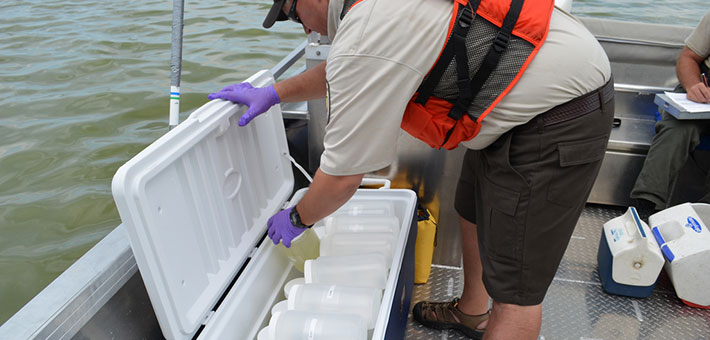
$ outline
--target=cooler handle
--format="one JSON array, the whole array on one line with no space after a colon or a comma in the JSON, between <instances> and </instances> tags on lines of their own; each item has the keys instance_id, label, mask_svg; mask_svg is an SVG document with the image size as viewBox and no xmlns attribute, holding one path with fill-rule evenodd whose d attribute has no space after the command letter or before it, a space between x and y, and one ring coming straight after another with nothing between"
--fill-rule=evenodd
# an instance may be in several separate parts
<instances>
[{"instance_id":1,"label":"cooler handle","mask_svg":"<svg viewBox=\"0 0 710 340\"><path fill-rule=\"evenodd\" d=\"M637 237L640 235L642 239L646 239L646 234L644 230L641 222L636 209L635 207L630 207L630 209L633 219L634 223L637 227L638 233L636 233Z\"/></svg>"},{"instance_id":2,"label":"cooler handle","mask_svg":"<svg viewBox=\"0 0 710 340\"><path fill-rule=\"evenodd\" d=\"M391 187L391 181L387 179L371 178L363 178L361 184L359 185L364 186L370 186L381 185L383 186L377 189L390 189Z\"/></svg>"},{"instance_id":3,"label":"cooler handle","mask_svg":"<svg viewBox=\"0 0 710 340\"><path fill-rule=\"evenodd\" d=\"M654 237L656 240L663 254L668 261L671 262L673 261L675 257L673 253L668 246L659 229L659 226L654 226L652 230Z\"/></svg>"}]
</instances>

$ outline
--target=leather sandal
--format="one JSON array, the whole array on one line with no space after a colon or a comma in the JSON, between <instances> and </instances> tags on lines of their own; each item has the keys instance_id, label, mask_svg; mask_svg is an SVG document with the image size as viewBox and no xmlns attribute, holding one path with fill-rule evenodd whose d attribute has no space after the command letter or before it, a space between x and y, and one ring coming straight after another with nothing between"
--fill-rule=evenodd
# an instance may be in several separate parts
<instances>
[{"instance_id":1,"label":"leather sandal","mask_svg":"<svg viewBox=\"0 0 710 340\"><path fill-rule=\"evenodd\" d=\"M478 340L482 338L485 329L477 329L478 325L485 321L489 318L490 311L479 315L471 315L461 312L457 306L460 299L457 298L450 302L419 302L413 308L413 318L424 326L440 330L447 329L454 329L473 339Z\"/></svg>"}]
</instances>

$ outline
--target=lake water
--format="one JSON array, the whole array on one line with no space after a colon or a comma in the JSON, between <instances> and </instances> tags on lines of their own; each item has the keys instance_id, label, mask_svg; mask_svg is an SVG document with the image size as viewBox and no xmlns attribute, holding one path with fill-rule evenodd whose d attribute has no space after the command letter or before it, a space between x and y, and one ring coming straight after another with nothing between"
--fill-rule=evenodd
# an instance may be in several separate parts
<instances>
[{"instance_id":1,"label":"lake water","mask_svg":"<svg viewBox=\"0 0 710 340\"><path fill-rule=\"evenodd\" d=\"M0 325L120 222L110 191L111 179L117 168L167 130L170 47L172 2L155 0L130 1L28 0L2 0L0 4ZM296 24L277 24L273 30L262 30L261 23L271 1L230 1L186 1L182 80L181 121L193 110L206 102L208 93L247 77L257 70L271 67L304 39L302 31ZM572 11L577 15L656 23L695 26L709 6L706 0L660 0L656 2L620 0L576 0Z\"/></svg>"}]
</instances>

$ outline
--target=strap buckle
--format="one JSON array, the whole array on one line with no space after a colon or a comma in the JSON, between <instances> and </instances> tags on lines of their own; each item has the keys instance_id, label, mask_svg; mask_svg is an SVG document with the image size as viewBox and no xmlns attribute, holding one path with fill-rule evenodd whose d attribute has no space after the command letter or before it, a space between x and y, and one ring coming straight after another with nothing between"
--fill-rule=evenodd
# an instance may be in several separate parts
<instances>
[{"instance_id":1,"label":"strap buckle","mask_svg":"<svg viewBox=\"0 0 710 340\"><path fill-rule=\"evenodd\" d=\"M467 114L468 108L469 107L465 107L466 104L460 101L456 101L450 110L447 116L455 121L457 121L462 118L463 114Z\"/></svg>"},{"instance_id":2,"label":"strap buckle","mask_svg":"<svg viewBox=\"0 0 710 340\"><path fill-rule=\"evenodd\" d=\"M458 22L460 27L463 28L469 28L473 20L473 15L469 7L468 6L464 6L464 8L459 18Z\"/></svg>"},{"instance_id":3,"label":"strap buckle","mask_svg":"<svg viewBox=\"0 0 710 340\"><path fill-rule=\"evenodd\" d=\"M506 49L509 43L511 35L507 33L502 31L498 31L492 45L495 48L496 52L501 53Z\"/></svg>"}]
</instances>

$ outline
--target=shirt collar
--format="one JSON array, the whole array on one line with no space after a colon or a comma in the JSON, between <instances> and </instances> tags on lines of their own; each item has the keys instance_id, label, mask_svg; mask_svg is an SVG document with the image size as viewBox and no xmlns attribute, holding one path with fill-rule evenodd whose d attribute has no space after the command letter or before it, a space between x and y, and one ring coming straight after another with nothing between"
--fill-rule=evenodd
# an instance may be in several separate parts
<instances>
[{"instance_id":1,"label":"shirt collar","mask_svg":"<svg viewBox=\"0 0 710 340\"><path fill-rule=\"evenodd\" d=\"M344 0L330 0L328 10L328 38L332 41L334 40L336 33L341 21L340 17L343 8Z\"/></svg>"}]
</instances>

